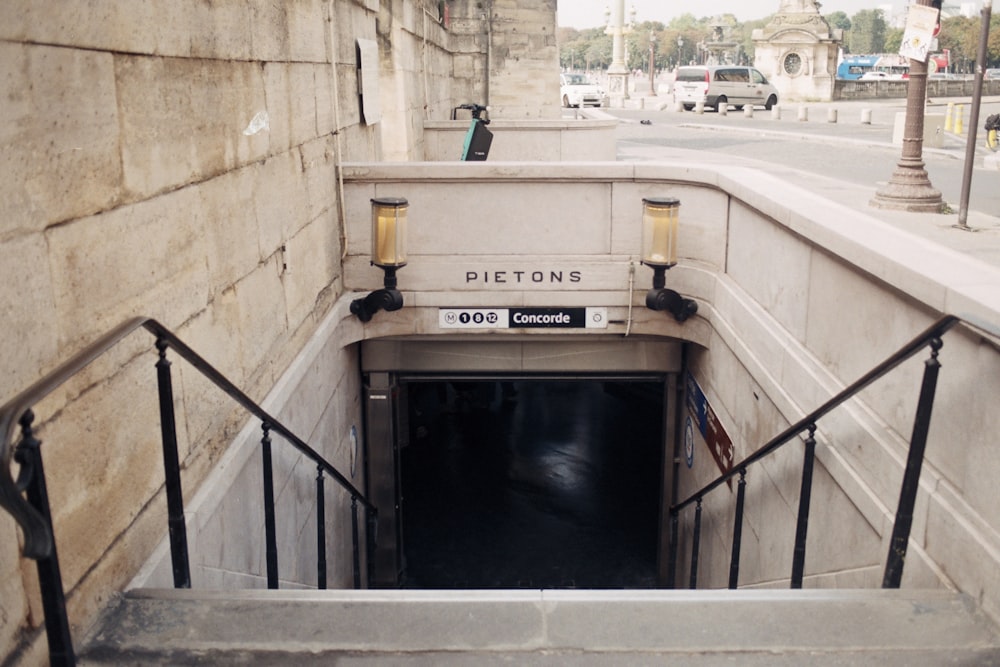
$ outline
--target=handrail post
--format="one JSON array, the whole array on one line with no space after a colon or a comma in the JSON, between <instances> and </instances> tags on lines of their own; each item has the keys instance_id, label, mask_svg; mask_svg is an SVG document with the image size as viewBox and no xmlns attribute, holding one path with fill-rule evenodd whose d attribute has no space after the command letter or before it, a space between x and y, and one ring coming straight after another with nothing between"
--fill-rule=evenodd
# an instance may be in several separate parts
<instances>
[{"instance_id":1,"label":"handrail post","mask_svg":"<svg viewBox=\"0 0 1000 667\"><path fill-rule=\"evenodd\" d=\"M692 541L692 549L689 588L693 590L697 590L697 580L700 544L700 538L702 515L702 500L699 496L696 505Z\"/></svg>"},{"instance_id":2,"label":"handrail post","mask_svg":"<svg viewBox=\"0 0 1000 667\"><path fill-rule=\"evenodd\" d=\"M326 542L325 497L324 477L322 465L318 464L317 469L316 487L317 503L317 589L322 590L327 589L327 565Z\"/></svg>"},{"instance_id":3,"label":"handrail post","mask_svg":"<svg viewBox=\"0 0 1000 667\"><path fill-rule=\"evenodd\" d=\"M22 437L14 453L14 458L23 467L18 482L26 481L27 500L41 516L53 535L50 553L36 561L50 661L50 665L71 666L76 664L55 540L54 531L40 446L42 441L35 438L31 424L34 420L34 413L29 408L22 415L19 421L22 431Z\"/></svg>"},{"instance_id":4,"label":"handrail post","mask_svg":"<svg viewBox=\"0 0 1000 667\"><path fill-rule=\"evenodd\" d=\"M728 588L733 589L737 589L739 573L742 529L744 509L746 481L746 467L740 469L740 477L738 485L734 524L732 550Z\"/></svg>"},{"instance_id":5,"label":"handrail post","mask_svg":"<svg viewBox=\"0 0 1000 667\"><path fill-rule=\"evenodd\" d=\"M377 544L377 526L378 518L377 511L373 508L366 508L366 515L367 524L366 529L366 546L367 586L374 589L375 581L375 563Z\"/></svg>"},{"instance_id":6,"label":"handrail post","mask_svg":"<svg viewBox=\"0 0 1000 667\"><path fill-rule=\"evenodd\" d=\"M930 341L931 355L925 363L923 378L905 470L882 584L882 588L900 588L901 580L913 518L913 513L929 430L940 365L938 353L943 344L941 338L935 338Z\"/></svg>"},{"instance_id":7,"label":"handrail post","mask_svg":"<svg viewBox=\"0 0 1000 667\"><path fill-rule=\"evenodd\" d=\"M791 582L791 589L801 589L803 583L807 536L815 455L815 441L816 424L812 423L808 427L809 434L805 441L804 455L798 513L793 555Z\"/></svg>"},{"instance_id":8,"label":"handrail post","mask_svg":"<svg viewBox=\"0 0 1000 667\"><path fill-rule=\"evenodd\" d=\"M263 436L261 441L262 453L264 496L266 567L267 583L268 589L275 589L279 588L276 532L276 528L271 441L269 434L270 426L266 421L262 423Z\"/></svg>"},{"instance_id":9,"label":"handrail post","mask_svg":"<svg viewBox=\"0 0 1000 667\"><path fill-rule=\"evenodd\" d=\"M171 551L174 588L191 588L191 581L183 497L177 439L170 363L166 357L167 343L162 337L158 337L156 343L159 357L156 364L158 387L162 449L168 513L168 529Z\"/></svg>"},{"instance_id":10,"label":"handrail post","mask_svg":"<svg viewBox=\"0 0 1000 667\"><path fill-rule=\"evenodd\" d=\"M351 503L352 529L352 544L354 589L361 589L360 549L359 540L359 525L357 496L352 496Z\"/></svg>"},{"instance_id":11,"label":"handrail post","mask_svg":"<svg viewBox=\"0 0 1000 667\"><path fill-rule=\"evenodd\" d=\"M679 520L679 510L672 507L670 510L670 548L668 554L666 589L672 589L676 588L676 567L678 558Z\"/></svg>"}]
</instances>

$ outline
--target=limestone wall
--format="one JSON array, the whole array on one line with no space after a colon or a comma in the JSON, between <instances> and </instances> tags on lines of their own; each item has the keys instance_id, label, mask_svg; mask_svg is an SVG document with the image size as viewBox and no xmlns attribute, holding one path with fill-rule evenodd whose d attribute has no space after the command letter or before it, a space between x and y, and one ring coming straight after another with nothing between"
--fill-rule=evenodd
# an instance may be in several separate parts
<instances>
[{"instance_id":1,"label":"limestone wall","mask_svg":"<svg viewBox=\"0 0 1000 667\"><path fill-rule=\"evenodd\" d=\"M358 122L352 37L359 26L374 35L374 16L363 7L345 1L331 18L328 3L316 0L214 4L192 1L138 4L91 0L63 2L7 2L0 10L0 50L5 121L1 139L4 180L0 184L0 231L9 279L0 288L10 335L0 350L5 400L100 334L132 315L151 315L161 320L252 396L261 399L300 350L342 289L340 228L335 172L339 128L342 154L375 155L376 133ZM71 619L78 633L113 591L127 583L165 528L152 340L138 334L93 370L37 408ZM242 420L227 399L175 362L175 381L185 484L189 496L220 457ZM19 532L6 514L0 517L4 611L0 616L0 654L25 649L29 664L45 654L23 629L42 620L31 566L17 559Z\"/></svg>"},{"instance_id":2,"label":"limestone wall","mask_svg":"<svg viewBox=\"0 0 1000 667\"><path fill-rule=\"evenodd\" d=\"M0 131L0 240L7 262L0 300L8 327L0 358L5 380L0 399L5 402L99 335L132 315L156 316L255 399L265 398L306 349L343 290L341 262L343 223L338 195L337 160L419 159L423 149L423 121L470 98L455 71L483 72L486 55L480 44L461 48L431 0L300 0L206 3L200 0L136 3L113 0L11 0L0 5L0 83L5 123ZM112 592L130 580L164 531L152 342L140 334L36 409L50 479L70 614L77 636ZM174 377L186 492L190 497L222 458L244 421L230 403L175 360ZM18 558L20 533L6 513L0 513L0 654L32 663L46 661L33 567ZM344 391L357 395L356 363L342 350L327 356L302 385L325 400L274 406L309 435L326 439L321 450L346 467L345 433L360 420L356 401L330 400ZM536 70L555 61L554 2L534 9L529 27L514 4L497 10L500 42L516 32L497 60L510 96L535 89L521 104L537 111L548 91L534 83ZM358 39L377 44L378 120L362 117L358 72ZM195 552L203 581L218 582L229 570L259 577L259 561L240 571L229 552L219 560ZM287 525L304 532L311 511L308 499L295 507ZM285 567L282 577L309 585L309 565ZM258 518L251 513L227 526L228 534L246 532ZM314 470L288 477L290 490L312 481ZM343 584L350 565L339 561L330 579ZM215 551L221 542L198 540L193 542ZM518 75L517 59L535 63Z\"/></svg>"},{"instance_id":3,"label":"limestone wall","mask_svg":"<svg viewBox=\"0 0 1000 667\"><path fill-rule=\"evenodd\" d=\"M469 97L458 102L488 104L491 108L491 117L501 119L551 119L560 117L558 49L555 34L556 0L537 0L533 2L518 0L459 0L448 3L452 12L452 29L456 52L467 52L467 56L454 59L454 77ZM433 116L427 120L446 120L449 115Z\"/></svg>"}]
</instances>

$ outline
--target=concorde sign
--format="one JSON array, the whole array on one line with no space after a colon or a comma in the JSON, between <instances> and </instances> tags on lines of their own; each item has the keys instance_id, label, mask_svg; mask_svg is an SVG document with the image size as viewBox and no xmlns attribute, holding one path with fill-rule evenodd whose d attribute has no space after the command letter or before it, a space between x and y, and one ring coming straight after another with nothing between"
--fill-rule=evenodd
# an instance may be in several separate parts
<instances>
[{"instance_id":1,"label":"concorde sign","mask_svg":"<svg viewBox=\"0 0 1000 667\"><path fill-rule=\"evenodd\" d=\"M520 328L607 328L607 309L602 307L569 307L565 308L551 307L520 307L516 308L439 308L439 327L447 329L497 329Z\"/></svg>"}]
</instances>

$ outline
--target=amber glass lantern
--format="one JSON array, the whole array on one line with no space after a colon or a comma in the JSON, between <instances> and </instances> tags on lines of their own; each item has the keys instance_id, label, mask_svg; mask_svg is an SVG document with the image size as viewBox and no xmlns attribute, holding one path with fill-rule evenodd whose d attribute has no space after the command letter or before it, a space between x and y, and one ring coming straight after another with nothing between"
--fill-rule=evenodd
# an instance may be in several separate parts
<instances>
[{"instance_id":1,"label":"amber glass lantern","mask_svg":"<svg viewBox=\"0 0 1000 667\"><path fill-rule=\"evenodd\" d=\"M404 198L372 198L372 244L371 263L381 267L401 267L407 264L407 223L408 201Z\"/></svg>"},{"instance_id":2,"label":"amber glass lantern","mask_svg":"<svg viewBox=\"0 0 1000 667\"><path fill-rule=\"evenodd\" d=\"M645 198L641 201L643 205L642 222L642 263L651 266L673 267L677 262L677 244L680 203L678 199L667 197L660 198Z\"/></svg>"}]
</instances>

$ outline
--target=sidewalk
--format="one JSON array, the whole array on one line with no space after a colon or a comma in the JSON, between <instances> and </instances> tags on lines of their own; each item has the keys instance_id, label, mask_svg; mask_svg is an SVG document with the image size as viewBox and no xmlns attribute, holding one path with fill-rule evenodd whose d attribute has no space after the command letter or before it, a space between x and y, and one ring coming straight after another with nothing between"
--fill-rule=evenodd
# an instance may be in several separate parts
<instances>
[{"instance_id":1,"label":"sidewalk","mask_svg":"<svg viewBox=\"0 0 1000 667\"><path fill-rule=\"evenodd\" d=\"M714 150L694 150L663 145L653 146L630 142L629 137L619 134L619 160L675 160L701 163L751 166L764 170L872 217L1000 268L1000 211L968 211L966 222L969 230L958 228L958 210L935 214L878 209L869 205L877 189L877 185L863 186L774 163L733 157ZM905 100L882 100L813 102L782 107L780 121L763 108L755 109L753 118L746 118L742 111L730 110L726 117L716 113L675 112L669 96L661 95L656 98L638 98L644 100L661 99L664 110L639 109L637 100L632 100L634 108L608 110L609 115L619 118L624 124L638 124L646 115L683 113L684 120L671 123L672 127L688 128L726 133L799 139L805 141L859 147L876 145L901 151L901 145L887 141L897 113L905 110ZM924 148L925 153L964 161L968 137L945 133L942 148ZM987 114L1000 112L1000 97L983 97L979 124ZM976 142L977 165L995 157L982 144L982 129L978 130ZM948 102L962 103L963 98L931 101L927 106L935 113L945 113ZM871 111L871 125L860 123L865 108ZM808 108L808 122L799 121L799 107ZM837 109L837 123L828 122L829 109ZM843 136L843 125L851 125L852 138ZM965 98L965 122L967 126L969 98ZM888 180L891 170L884 175Z\"/></svg>"}]
</instances>

